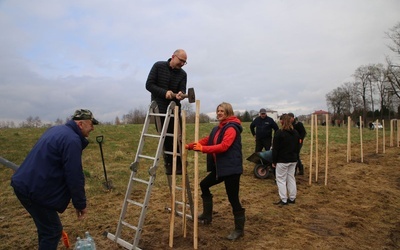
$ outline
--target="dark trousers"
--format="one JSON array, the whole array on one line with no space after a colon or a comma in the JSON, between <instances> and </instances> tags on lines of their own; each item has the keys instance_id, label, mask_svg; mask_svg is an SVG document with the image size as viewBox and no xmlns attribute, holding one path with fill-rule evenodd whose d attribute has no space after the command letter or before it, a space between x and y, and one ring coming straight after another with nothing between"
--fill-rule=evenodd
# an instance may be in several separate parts
<instances>
[{"instance_id":1,"label":"dark trousers","mask_svg":"<svg viewBox=\"0 0 400 250\"><path fill-rule=\"evenodd\" d=\"M296 168L303 168L303 166L302 162L300 158L300 152L303 145L301 142L299 145L299 146L298 162L297 163Z\"/></svg>"},{"instance_id":2,"label":"dark trousers","mask_svg":"<svg viewBox=\"0 0 400 250\"><path fill-rule=\"evenodd\" d=\"M38 234L39 250L56 250L60 241L63 228L57 211L45 208L39 205L34 203L27 197L14 190L15 193L20 202L29 213L34 221L35 225L36 225Z\"/></svg>"},{"instance_id":3,"label":"dark trousers","mask_svg":"<svg viewBox=\"0 0 400 250\"><path fill-rule=\"evenodd\" d=\"M256 138L255 152L261 152L264 147L266 151L270 150L272 142L272 137L267 137L269 138Z\"/></svg>"},{"instance_id":4,"label":"dark trousers","mask_svg":"<svg viewBox=\"0 0 400 250\"><path fill-rule=\"evenodd\" d=\"M242 211L243 209L240 202L239 197L239 192L240 178L241 174L236 174L228 176L220 177L216 180L216 172L212 170L200 183L201 190L202 192L202 196L211 196L210 187L211 187L218 184L222 182L224 182L227 195L233 211L234 212Z\"/></svg>"},{"instance_id":5,"label":"dark trousers","mask_svg":"<svg viewBox=\"0 0 400 250\"><path fill-rule=\"evenodd\" d=\"M169 136L166 136L164 142L164 151L173 152L173 137ZM169 133L173 134L174 132L174 117L170 117L170 120L167 129L167 133ZM164 154L164 161L165 165L172 165L173 158L172 155L168 154ZM165 119L165 117L160 117L161 119L161 128L157 128L157 122L156 125L156 129L161 133ZM181 165L181 160L180 156L178 156L177 159L177 164ZM182 127L181 119L180 115L179 117L180 127ZM179 154L180 152L179 146L177 149L177 153ZM178 135L179 137L181 136L179 135Z\"/></svg>"}]
</instances>

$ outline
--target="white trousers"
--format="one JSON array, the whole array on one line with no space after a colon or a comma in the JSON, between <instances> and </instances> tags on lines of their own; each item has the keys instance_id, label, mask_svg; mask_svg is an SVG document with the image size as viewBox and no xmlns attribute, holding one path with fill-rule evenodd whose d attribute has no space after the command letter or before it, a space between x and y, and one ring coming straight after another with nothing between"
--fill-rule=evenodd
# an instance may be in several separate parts
<instances>
[{"instance_id":1,"label":"white trousers","mask_svg":"<svg viewBox=\"0 0 400 250\"><path fill-rule=\"evenodd\" d=\"M296 162L291 162L289 163L277 163L276 166L276 180L280 197L283 202L287 202L288 198L292 200L296 199L297 192L297 188L296 184L295 175Z\"/></svg>"}]
</instances>

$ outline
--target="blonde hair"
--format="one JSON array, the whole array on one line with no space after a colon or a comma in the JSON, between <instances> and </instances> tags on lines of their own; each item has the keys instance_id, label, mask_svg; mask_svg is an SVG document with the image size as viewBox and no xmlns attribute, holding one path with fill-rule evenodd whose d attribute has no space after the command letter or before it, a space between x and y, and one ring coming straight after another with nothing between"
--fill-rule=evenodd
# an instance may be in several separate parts
<instances>
[{"instance_id":1,"label":"blonde hair","mask_svg":"<svg viewBox=\"0 0 400 250\"><path fill-rule=\"evenodd\" d=\"M281 126L282 130L292 130L294 129L291 121L291 116L290 116L287 114L283 114L280 119L281 121Z\"/></svg>"},{"instance_id":2,"label":"blonde hair","mask_svg":"<svg viewBox=\"0 0 400 250\"><path fill-rule=\"evenodd\" d=\"M216 113L218 113L218 107L221 107L224 111L227 117L229 117L234 116L234 112L231 104L230 103L222 102L222 103L218 105L216 109Z\"/></svg>"}]
</instances>

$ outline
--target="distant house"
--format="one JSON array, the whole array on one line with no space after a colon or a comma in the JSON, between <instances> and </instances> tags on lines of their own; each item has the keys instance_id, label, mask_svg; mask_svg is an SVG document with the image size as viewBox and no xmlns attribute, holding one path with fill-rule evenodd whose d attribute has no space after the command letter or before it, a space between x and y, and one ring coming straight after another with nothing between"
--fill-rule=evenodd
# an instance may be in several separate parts
<instances>
[{"instance_id":1,"label":"distant house","mask_svg":"<svg viewBox=\"0 0 400 250\"><path fill-rule=\"evenodd\" d=\"M326 125L327 122L330 122L325 120L325 115L328 114L328 115L331 114L327 111L321 110L317 110L312 113L312 115L317 115L317 123L319 124Z\"/></svg>"},{"instance_id":2,"label":"distant house","mask_svg":"<svg viewBox=\"0 0 400 250\"><path fill-rule=\"evenodd\" d=\"M320 110L316 111L314 111L313 115L321 115L330 114L328 111Z\"/></svg>"}]
</instances>

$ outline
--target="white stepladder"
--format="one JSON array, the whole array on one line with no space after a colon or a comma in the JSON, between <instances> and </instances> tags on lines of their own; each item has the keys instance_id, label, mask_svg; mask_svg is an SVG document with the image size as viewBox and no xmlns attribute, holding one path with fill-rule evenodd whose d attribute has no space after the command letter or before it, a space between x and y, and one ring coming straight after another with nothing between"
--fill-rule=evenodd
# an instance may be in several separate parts
<instances>
[{"instance_id":1,"label":"white stepladder","mask_svg":"<svg viewBox=\"0 0 400 250\"><path fill-rule=\"evenodd\" d=\"M182 142L178 140L179 153L164 151L164 141L167 136L173 137L181 132L180 123L175 124L173 134L167 132L168 126L171 118L175 118L174 110L176 105L174 101L170 103L165 114L159 112L157 103L153 101L150 105L146 116L134 162L129 166L132 171L126 192L115 235L105 231L104 235L127 249L136 249L141 250L138 247L152 190L156 177L156 173L160 158L164 154L169 154L174 156L174 167L176 167L176 156L181 156L182 148ZM173 208L169 210L185 218L193 219L193 202L187 170L182 172L186 177L181 179L186 181L183 186L186 188L175 187L175 180L171 180L171 175L167 175L169 188L173 198L171 203ZM188 202L176 201L175 196L172 192L176 190L182 190L183 197L187 192ZM123 233L124 226L135 231L133 241L129 241L122 239L131 236L131 233ZM149 130L152 119L154 120L158 130L155 134L151 134ZM148 165L148 174L139 173L139 165L142 170ZM176 211L175 206L181 206L183 212ZM189 207L191 214L186 213L186 207ZM164 117L163 127L161 125L161 118ZM186 162L181 166L186 168ZM155 144L157 144L156 150L153 149ZM174 190L171 187L173 182ZM140 190L139 185L141 185L142 191ZM157 142L152 144L152 140ZM128 211L132 211L128 216ZM176 172L175 168L173 178ZM130 222L136 219L136 222Z\"/></svg>"}]
</instances>

